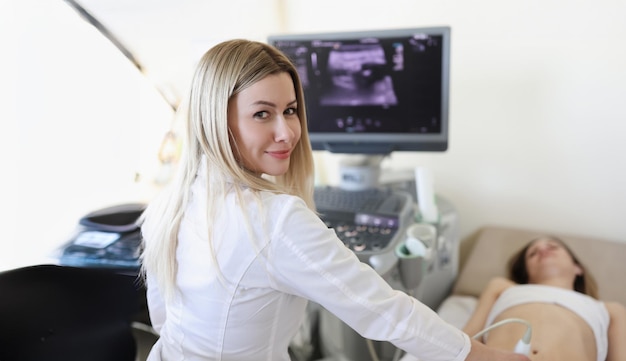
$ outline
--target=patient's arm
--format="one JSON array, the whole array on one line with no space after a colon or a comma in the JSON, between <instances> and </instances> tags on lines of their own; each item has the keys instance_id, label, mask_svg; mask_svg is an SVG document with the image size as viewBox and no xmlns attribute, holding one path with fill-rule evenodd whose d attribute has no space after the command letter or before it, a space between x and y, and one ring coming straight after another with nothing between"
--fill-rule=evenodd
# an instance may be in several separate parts
<instances>
[{"instance_id":1,"label":"patient's arm","mask_svg":"<svg viewBox=\"0 0 626 361\"><path fill-rule=\"evenodd\" d=\"M489 313L493 305L502 292L509 287L513 286L515 283L505 278L497 277L491 280L483 291L479 298L477 306L474 312L463 329L463 331L471 337L482 330L484 327Z\"/></svg>"},{"instance_id":2,"label":"patient's arm","mask_svg":"<svg viewBox=\"0 0 626 361\"><path fill-rule=\"evenodd\" d=\"M626 341L626 309L622 304L615 302L606 302L605 304L610 316L610 323L608 333L608 350L607 361L615 361L626 360Z\"/></svg>"}]
</instances>

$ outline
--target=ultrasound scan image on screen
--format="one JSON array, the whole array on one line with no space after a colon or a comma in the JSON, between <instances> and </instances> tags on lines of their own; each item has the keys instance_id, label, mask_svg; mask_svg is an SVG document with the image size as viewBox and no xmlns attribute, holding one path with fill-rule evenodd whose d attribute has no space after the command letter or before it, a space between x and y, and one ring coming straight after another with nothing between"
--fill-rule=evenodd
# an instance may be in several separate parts
<instances>
[{"instance_id":1,"label":"ultrasound scan image on screen","mask_svg":"<svg viewBox=\"0 0 626 361\"><path fill-rule=\"evenodd\" d=\"M319 72L326 72L331 81L326 89L322 89L319 101L321 106L363 106L367 105L380 106L394 106L398 104L393 85L393 81L390 74L386 70L387 64L384 50L380 44L348 44L329 51L326 69Z\"/></svg>"},{"instance_id":2,"label":"ultrasound scan image on screen","mask_svg":"<svg viewBox=\"0 0 626 361\"><path fill-rule=\"evenodd\" d=\"M448 112L449 42L449 27L433 28L384 30L311 34L279 35L269 37L269 43L283 51L295 64L302 81L306 103L309 132L314 149L323 149L341 153L378 153L385 154L397 150L415 150L442 151L447 149Z\"/></svg>"}]
</instances>

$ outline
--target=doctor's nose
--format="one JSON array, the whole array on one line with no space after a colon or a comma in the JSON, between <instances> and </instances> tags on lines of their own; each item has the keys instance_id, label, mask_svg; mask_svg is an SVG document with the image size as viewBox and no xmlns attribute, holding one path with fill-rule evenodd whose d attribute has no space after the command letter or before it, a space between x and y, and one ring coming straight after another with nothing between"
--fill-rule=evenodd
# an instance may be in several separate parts
<instances>
[{"instance_id":1,"label":"doctor's nose","mask_svg":"<svg viewBox=\"0 0 626 361\"><path fill-rule=\"evenodd\" d=\"M276 142L282 142L289 143L293 142L296 136L296 131L290 125L290 123L283 118L283 119L278 120L275 129L275 133L274 138Z\"/></svg>"}]
</instances>

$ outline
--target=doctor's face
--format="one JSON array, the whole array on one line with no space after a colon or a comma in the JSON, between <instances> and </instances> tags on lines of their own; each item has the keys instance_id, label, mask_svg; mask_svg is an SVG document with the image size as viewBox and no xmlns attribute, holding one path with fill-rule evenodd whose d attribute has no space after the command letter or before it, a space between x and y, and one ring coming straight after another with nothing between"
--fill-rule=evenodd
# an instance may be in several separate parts
<instances>
[{"instance_id":1,"label":"doctor's face","mask_svg":"<svg viewBox=\"0 0 626 361\"><path fill-rule=\"evenodd\" d=\"M230 99L228 107L228 125L233 137L235 156L242 165L247 169L259 175L264 174L275 176L284 174L289 168L291 154L301 135L301 129L300 120L297 113L297 102L293 82L289 74L284 72L270 75L245 89Z\"/></svg>"}]
</instances>

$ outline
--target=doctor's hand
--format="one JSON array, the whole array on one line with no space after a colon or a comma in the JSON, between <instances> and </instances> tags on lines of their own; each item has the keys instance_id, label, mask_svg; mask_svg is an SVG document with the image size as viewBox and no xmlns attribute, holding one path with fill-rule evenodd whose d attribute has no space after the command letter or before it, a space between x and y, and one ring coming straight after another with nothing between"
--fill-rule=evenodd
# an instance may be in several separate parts
<instances>
[{"instance_id":1,"label":"doctor's hand","mask_svg":"<svg viewBox=\"0 0 626 361\"><path fill-rule=\"evenodd\" d=\"M468 361L531 361L527 356L507 351L499 350L491 348L476 340L472 339L471 340L472 343L470 352L465 360Z\"/></svg>"}]
</instances>

